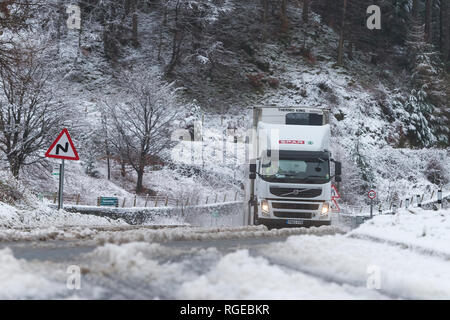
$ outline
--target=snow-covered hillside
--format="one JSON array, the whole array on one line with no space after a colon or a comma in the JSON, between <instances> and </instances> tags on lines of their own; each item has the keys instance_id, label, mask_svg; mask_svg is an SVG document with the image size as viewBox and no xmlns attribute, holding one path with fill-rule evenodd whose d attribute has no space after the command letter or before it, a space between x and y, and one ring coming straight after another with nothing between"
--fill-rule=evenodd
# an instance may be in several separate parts
<instances>
[{"instance_id":1,"label":"snow-covered hillside","mask_svg":"<svg viewBox=\"0 0 450 320\"><path fill-rule=\"evenodd\" d=\"M216 133L204 140L205 146L217 148L214 155L206 155L202 165L178 166L170 162L170 149L164 151L161 161L147 167L143 179L144 193L157 194L178 198L202 197L237 193L242 199L243 172L244 164L231 159L225 164L219 158L223 130L234 127L241 136L250 122L248 107L258 105L290 106L295 105L329 108L331 112L333 152L335 157L343 162L343 181L339 186L342 200L352 205L362 205L368 188L377 188L379 202L386 203L415 194L430 193L450 180L450 153L449 149L417 148L405 140L409 119L415 116L404 109L400 102L409 96L410 90L406 84L408 75L401 72L388 62L374 64L372 51L356 48L342 67L336 65L336 48L338 44L338 33L328 26L319 14L311 12L308 26L302 22L302 8L293 4L289 6L289 31L280 31L277 16L274 11L265 28L274 32L264 36L246 17L251 10L251 4L228 0L222 9L212 12L208 25L211 33L223 40L221 44L211 44L211 51L198 53L199 60L189 55L172 74L164 76L166 80L184 89L178 92L182 107L178 111L179 117L170 124L170 130L190 128L194 121L203 121L204 130ZM110 117L104 105L125 102L128 93L122 82L123 71L133 69L138 74L144 72L164 73L171 53L171 31L157 23L161 13L156 9L143 12L139 18L139 46L122 45L119 56L113 59L105 51L101 25L92 16L86 21L80 34L73 30L67 30L60 34L57 42L44 32L50 26L44 26L27 40L31 43L51 43L44 51L44 60L51 69L50 86L57 101L68 108L64 124L71 133L81 158L80 163L67 163L65 193L73 197L78 194L89 203L95 203L97 196L115 196L132 199L136 186L137 176L129 162L121 167L117 153L111 157L111 180L107 180L105 145L105 121ZM38 195L54 193L57 189L56 162L46 162L41 165L27 166L22 169L21 180ZM49 9L47 18L56 23L56 13ZM232 37L238 30L247 30L239 39ZM216 31L214 21L219 21L224 26ZM234 17L220 14L231 11ZM2 170L9 170L6 161ZM43 155L44 148L37 153Z\"/></svg>"}]
</instances>

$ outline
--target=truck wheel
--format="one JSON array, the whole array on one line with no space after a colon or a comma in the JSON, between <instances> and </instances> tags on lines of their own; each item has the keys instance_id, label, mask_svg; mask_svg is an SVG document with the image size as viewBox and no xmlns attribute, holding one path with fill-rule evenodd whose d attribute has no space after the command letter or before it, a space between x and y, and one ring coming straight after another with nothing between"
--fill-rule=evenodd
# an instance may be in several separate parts
<instances>
[{"instance_id":1,"label":"truck wheel","mask_svg":"<svg viewBox=\"0 0 450 320\"><path fill-rule=\"evenodd\" d=\"M260 223L258 219L256 214L253 214L253 225L260 225Z\"/></svg>"},{"instance_id":2,"label":"truck wheel","mask_svg":"<svg viewBox=\"0 0 450 320\"><path fill-rule=\"evenodd\" d=\"M331 225L331 221L326 221L322 222L318 225L319 227L322 226L330 226Z\"/></svg>"}]
</instances>

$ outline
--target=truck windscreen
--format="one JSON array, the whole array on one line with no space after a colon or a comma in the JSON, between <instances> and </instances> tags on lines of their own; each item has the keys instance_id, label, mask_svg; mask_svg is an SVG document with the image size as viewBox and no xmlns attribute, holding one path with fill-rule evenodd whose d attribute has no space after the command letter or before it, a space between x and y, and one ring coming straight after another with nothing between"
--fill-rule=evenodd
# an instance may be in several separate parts
<instances>
[{"instance_id":1,"label":"truck windscreen","mask_svg":"<svg viewBox=\"0 0 450 320\"><path fill-rule=\"evenodd\" d=\"M269 157L265 156L261 157L260 174L262 179L266 181L273 182L296 183L301 183L322 184L328 182L330 178L329 162L328 157L302 157L298 156L296 157L291 155L287 157L280 153L279 161L272 161Z\"/></svg>"}]
</instances>

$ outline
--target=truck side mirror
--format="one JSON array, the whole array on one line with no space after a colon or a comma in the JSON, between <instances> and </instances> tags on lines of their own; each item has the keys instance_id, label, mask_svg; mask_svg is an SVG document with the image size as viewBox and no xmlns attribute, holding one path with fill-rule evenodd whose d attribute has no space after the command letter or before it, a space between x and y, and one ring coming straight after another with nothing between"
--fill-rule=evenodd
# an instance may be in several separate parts
<instances>
[{"instance_id":1,"label":"truck side mirror","mask_svg":"<svg viewBox=\"0 0 450 320\"><path fill-rule=\"evenodd\" d=\"M342 180L341 176L335 176L335 182L341 182Z\"/></svg>"},{"instance_id":2,"label":"truck side mirror","mask_svg":"<svg viewBox=\"0 0 450 320\"><path fill-rule=\"evenodd\" d=\"M337 176L341 176L342 172L342 169L341 162L336 161L335 164L335 175Z\"/></svg>"}]
</instances>

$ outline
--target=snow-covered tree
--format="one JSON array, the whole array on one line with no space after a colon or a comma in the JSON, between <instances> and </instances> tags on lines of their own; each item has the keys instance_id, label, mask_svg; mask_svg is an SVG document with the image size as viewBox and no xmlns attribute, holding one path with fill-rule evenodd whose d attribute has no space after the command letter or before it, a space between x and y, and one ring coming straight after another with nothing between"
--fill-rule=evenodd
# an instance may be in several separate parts
<instances>
[{"instance_id":1,"label":"snow-covered tree","mask_svg":"<svg viewBox=\"0 0 450 320\"><path fill-rule=\"evenodd\" d=\"M17 52L14 47L15 42L17 41L16 36L18 33L24 30L28 30L31 26L30 21L30 17L35 13L38 8L38 4L37 1L14 0L2 0L0 3L0 69L4 71L9 70L9 66L13 63L17 61Z\"/></svg>"},{"instance_id":2,"label":"snow-covered tree","mask_svg":"<svg viewBox=\"0 0 450 320\"><path fill-rule=\"evenodd\" d=\"M439 52L435 49L434 45L426 41L426 36L425 27L412 17L412 22L406 43L408 50L408 54L412 77L412 85L415 89L411 93L405 104L405 110L412 115L408 122L408 134L413 136L415 141L421 145L429 145L433 142L439 142L443 144L448 144L448 120L445 115L446 104L445 83L443 80L443 65L441 61Z\"/></svg>"},{"instance_id":3,"label":"snow-covered tree","mask_svg":"<svg viewBox=\"0 0 450 320\"><path fill-rule=\"evenodd\" d=\"M179 115L180 107L177 101L177 90L172 83L167 83L161 79L160 75L150 70L138 73L126 72L121 76L121 84L126 96L122 102L106 102L106 109L110 118L111 127L109 131L110 143L112 147L119 156L125 156L127 161L137 173L136 193L143 192L143 178L145 170L154 158L160 156L161 152L171 146L171 137L172 123Z\"/></svg>"},{"instance_id":4,"label":"snow-covered tree","mask_svg":"<svg viewBox=\"0 0 450 320\"><path fill-rule=\"evenodd\" d=\"M65 114L62 106L53 102L52 92L48 86L48 76L45 70L43 63L39 58L39 52L31 49L15 48L20 58L11 63L6 70L0 68L0 148L9 164L12 174L18 178L20 170L23 166L37 162L41 158L36 153L49 143L50 135L54 134L53 130L58 130Z\"/></svg>"},{"instance_id":5,"label":"snow-covered tree","mask_svg":"<svg viewBox=\"0 0 450 320\"><path fill-rule=\"evenodd\" d=\"M416 22L417 23L412 23L408 36L406 44L408 48L409 61L412 71L413 84L418 88L422 88L427 91L428 95L442 95L442 82L441 78L442 66L439 56L439 52L435 50L433 45L425 41L426 35L424 26Z\"/></svg>"},{"instance_id":6,"label":"snow-covered tree","mask_svg":"<svg viewBox=\"0 0 450 320\"><path fill-rule=\"evenodd\" d=\"M436 138L433 132L433 128L430 122L434 120L432 113L433 111L433 105L427 101L427 93L423 90L412 90L404 105L404 108L407 113L407 117L403 120L406 124L405 130L407 135L416 146L429 146L436 142Z\"/></svg>"},{"instance_id":7,"label":"snow-covered tree","mask_svg":"<svg viewBox=\"0 0 450 320\"><path fill-rule=\"evenodd\" d=\"M231 0L169 0L164 3L168 18L172 35L171 50L171 54L166 71L169 75L181 60L184 55L193 56L199 63L204 64L210 61L213 51L222 49L220 42L215 41L208 37L205 31L207 27L216 22L223 13L231 12L233 6ZM188 40L191 40L189 45Z\"/></svg>"}]
</instances>

